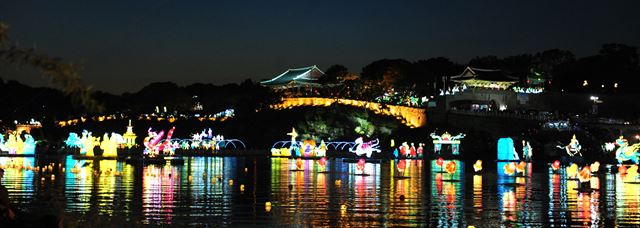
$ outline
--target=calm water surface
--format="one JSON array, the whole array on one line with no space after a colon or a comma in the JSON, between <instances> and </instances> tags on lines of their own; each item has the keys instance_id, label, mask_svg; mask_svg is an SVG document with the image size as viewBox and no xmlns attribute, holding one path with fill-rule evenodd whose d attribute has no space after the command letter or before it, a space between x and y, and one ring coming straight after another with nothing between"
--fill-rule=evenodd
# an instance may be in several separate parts
<instances>
[{"instance_id":1,"label":"calm water surface","mask_svg":"<svg viewBox=\"0 0 640 228\"><path fill-rule=\"evenodd\" d=\"M356 164L339 160L329 160L324 168L314 160L303 160L299 171L295 160L284 158L246 157L195 157L187 159L182 165L132 165L112 160L74 160L69 156L54 162L51 171L32 171L25 167L45 166L53 161L40 161L35 158L0 158L0 164L23 168L7 168L2 184L9 189L12 204L24 211L33 211L44 205L57 208L75 216L83 223L91 224L91 218L100 217L126 218L130 222L154 225L201 225L206 224L235 226L248 225L262 226L269 225L358 226L415 226L458 227L472 225L479 227L512 226L640 226L640 185L637 178L623 177L617 174L602 174L592 177L591 186L596 190L585 192L577 191L579 181L565 178L564 171L553 173L547 164L528 165L524 176L505 176L501 168L504 164L490 164L478 175L470 165L456 160L457 167L454 173L446 173L435 161L406 160L406 171L400 174L396 167L397 160L366 164L363 172L356 169Z\"/></svg>"}]
</instances>

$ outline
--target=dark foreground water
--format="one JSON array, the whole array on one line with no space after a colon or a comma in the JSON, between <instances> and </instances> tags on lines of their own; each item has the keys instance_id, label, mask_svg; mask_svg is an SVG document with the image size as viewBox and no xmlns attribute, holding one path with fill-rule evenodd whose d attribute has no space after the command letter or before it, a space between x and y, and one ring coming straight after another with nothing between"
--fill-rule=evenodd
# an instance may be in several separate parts
<instances>
[{"instance_id":1,"label":"dark foreground water","mask_svg":"<svg viewBox=\"0 0 640 228\"><path fill-rule=\"evenodd\" d=\"M406 170L401 177L396 167L396 161L365 164L364 175L356 169L356 164L330 159L324 169L314 160L302 160L303 171L296 170L296 160L283 158L249 157L196 157L186 160L183 165L131 165L113 160L74 160L70 156L54 161L42 161L32 158L0 158L0 165L8 166L2 184L8 188L13 205L21 210L23 216L38 216L44 213L52 213L60 218L65 218L65 223L81 226L160 225L178 225L281 226L304 225L346 227L390 226L477 227L514 226L640 226L640 186L636 178L622 177L617 174L601 174L591 178L593 191L578 192L578 181L565 178L565 172L553 173L547 164L528 165L525 176L517 177L503 175L501 164L490 164L478 175L470 165L456 160L457 168L453 174L447 173L434 161L406 160ZM29 167L48 165L52 163L51 170L32 171Z\"/></svg>"}]
</instances>

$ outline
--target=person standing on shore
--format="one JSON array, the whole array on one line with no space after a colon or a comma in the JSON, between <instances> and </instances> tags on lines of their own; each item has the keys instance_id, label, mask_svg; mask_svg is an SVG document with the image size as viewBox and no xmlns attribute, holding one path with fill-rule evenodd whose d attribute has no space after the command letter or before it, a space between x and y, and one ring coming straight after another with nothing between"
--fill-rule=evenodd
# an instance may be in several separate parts
<instances>
[{"instance_id":1,"label":"person standing on shore","mask_svg":"<svg viewBox=\"0 0 640 228\"><path fill-rule=\"evenodd\" d=\"M11 208L10 207L8 191L6 187L2 185L2 179L4 175L4 169L0 168L0 221L14 220L15 219L15 215Z\"/></svg>"}]
</instances>

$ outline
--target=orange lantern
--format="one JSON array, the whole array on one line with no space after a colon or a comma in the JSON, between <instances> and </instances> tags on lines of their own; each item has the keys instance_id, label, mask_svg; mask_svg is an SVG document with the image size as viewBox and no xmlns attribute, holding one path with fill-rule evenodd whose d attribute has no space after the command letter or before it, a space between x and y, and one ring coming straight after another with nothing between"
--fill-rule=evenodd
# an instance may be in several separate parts
<instances>
[{"instance_id":1,"label":"orange lantern","mask_svg":"<svg viewBox=\"0 0 640 228\"><path fill-rule=\"evenodd\" d=\"M526 162L522 161L516 166L516 171L519 173L524 173L524 172L526 168L526 164L527 166Z\"/></svg>"},{"instance_id":2,"label":"orange lantern","mask_svg":"<svg viewBox=\"0 0 640 228\"><path fill-rule=\"evenodd\" d=\"M446 164L445 171L450 174L451 174L455 173L456 169L456 165L457 165L455 161L451 161Z\"/></svg>"},{"instance_id":3,"label":"orange lantern","mask_svg":"<svg viewBox=\"0 0 640 228\"><path fill-rule=\"evenodd\" d=\"M580 172L579 171L578 177L581 183L582 182L586 182L590 181L591 177L591 171L589 167L588 166L584 166Z\"/></svg>"},{"instance_id":4,"label":"orange lantern","mask_svg":"<svg viewBox=\"0 0 640 228\"><path fill-rule=\"evenodd\" d=\"M626 166L621 164L618 168L618 172L622 175L626 174L627 170Z\"/></svg>"},{"instance_id":5,"label":"orange lantern","mask_svg":"<svg viewBox=\"0 0 640 228\"><path fill-rule=\"evenodd\" d=\"M514 174L516 169L516 165L515 162L511 162L507 164L502 168L504 169L504 173L508 175L512 175Z\"/></svg>"},{"instance_id":6,"label":"orange lantern","mask_svg":"<svg viewBox=\"0 0 640 228\"><path fill-rule=\"evenodd\" d=\"M296 161L296 166L298 170L302 170L303 168L303 162L301 158L297 158Z\"/></svg>"}]
</instances>

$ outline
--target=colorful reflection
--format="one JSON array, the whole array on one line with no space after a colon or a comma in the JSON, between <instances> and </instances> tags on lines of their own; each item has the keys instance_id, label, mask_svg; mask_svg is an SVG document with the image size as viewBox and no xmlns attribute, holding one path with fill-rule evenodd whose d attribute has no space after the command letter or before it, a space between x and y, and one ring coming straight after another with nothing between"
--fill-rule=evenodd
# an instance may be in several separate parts
<instances>
[{"instance_id":1,"label":"colorful reflection","mask_svg":"<svg viewBox=\"0 0 640 228\"><path fill-rule=\"evenodd\" d=\"M456 227L464 225L460 223L463 219L464 189L463 190L465 180L464 175L464 162L457 160L444 160L443 164L438 166L438 160L431 160L431 200L431 212L432 216L430 224L434 226ZM451 165L447 169L447 164L455 164L456 168L452 170Z\"/></svg>"},{"instance_id":2,"label":"colorful reflection","mask_svg":"<svg viewBox=\"0 0 640 228\"><path fill-rule=\"evenodd\" d=\"M403 175L399 175L396 161L394 160L390 161L389 168L390 192L388 195L388 201L392 205L388 210L394 213L388 213L388 220L399 221L415 219L422 211L414 205L420 205L422 183L423 179L423 160L399 160L398 163L405 163Z\"/></svg>"}]
</instances>

